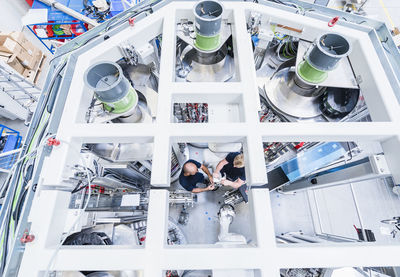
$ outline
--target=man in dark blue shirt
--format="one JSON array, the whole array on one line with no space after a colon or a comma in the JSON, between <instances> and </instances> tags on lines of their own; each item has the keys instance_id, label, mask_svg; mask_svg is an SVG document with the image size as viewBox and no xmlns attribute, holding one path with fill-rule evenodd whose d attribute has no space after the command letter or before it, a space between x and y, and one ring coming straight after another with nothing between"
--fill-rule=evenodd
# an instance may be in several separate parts
<instances>
[{"instance_id":1,"label":"man in dark blue shirt","mask_svg":"<svg viewBox=\"0 0 400 277\"><path fill-rule=\"evenodd\" d=\"M219 162L216 168L215 172L216 174L220 173L222 177L226 174L226 179L224 179L220 182L225 186L230 186L236 189L241 187L245 182L246 178L245 174L244 159L243 154L236 152L232 152L227 155L225 159Z\"/></svg>"},{"instance_id":2,"label":"man in dark blue shirt","mask_svg":"<svg viewBox=\"0 0 400 277\"><path fill-rule=\"evenodd\" d=\"M179 177L179 182L183 188L194 193L198 193L206 191L213 190L214 188L213 182L213 178L209 171L207 167L194 160L190 159L184 165L181 173ZM197 188L197 183L204 183L205 179L203 174L198 171L199 168L209 176L210 185L204 188Z\"/></svg>"}]
</instances>

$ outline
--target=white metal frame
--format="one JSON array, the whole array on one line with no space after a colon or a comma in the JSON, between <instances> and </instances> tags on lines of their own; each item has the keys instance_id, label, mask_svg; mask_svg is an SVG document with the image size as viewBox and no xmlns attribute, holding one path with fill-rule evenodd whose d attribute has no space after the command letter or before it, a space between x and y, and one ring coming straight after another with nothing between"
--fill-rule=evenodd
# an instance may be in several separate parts
<instances>
[{"instance_id":1,"label":"white metal frame","mask_svg":"<svg viewBox=\"0 0 400 277\"><path fill-rule=\"evenodd\" d=\"M302 37L311 41L320 33L332 30L324 21L249 2L223 2L232 22L235 61L240 81L224 83L174 83L175 67L175 25L180 16L188 15L195 2L172 2L161 9L80 56L77 62L57 137L69 142L53 149L50 157L46 159L29 218L32 234L36 235L34 242L27 244L18 276L40 276L47 267L64 229L70 193L59 188L70 186L62 180L68 177L68 167L79 162L77 152L82 143L119 142L154 142L154 150L151 182L154 187L169 187L170 147L171 142L243 142L246 161L246 175L251 186L262 185L267 181L262 141L356 141L367 140L380 141L390 168L396 180L400 182L400 142L399 105L369 38L366 33L338 25L332 29L347 36L353 42L353 51L350 57L356 76L361 76L361 85L373 122L335 123L260 123L258 116L259 99L250 37L246 29L246 17L251 9L261 13L270 21L302 29ZM255 235L255 244L244 247L222 248L215 245L204 245L166 246L166 237L168 210L168 190L155 188L150 194L146 244L144 248L129 246L106 246L61 247L53 266L53 270L119 270L136 269L144 271L144 276L160 277L164 269L259 269L262 276L279 276L279 268L335 267L350 266L400 266L399 245L380 245L375 243L355 244L342 243L276 246L272 214L269 198L269 191L265 189L254 189L250 191L250 206L254 215L252 219ZM151 124L84 124L84 115L92 95L85 89L82 76L89 65L98 60L118 60L121 56L116 46L121 42L128 40L136 47L161 33L163 34L162 43L157 120ZM181 124L171 123L173 101L186 102L222 102L227 100L240 102L243 112L242 121L238 123Z\"/></svg>"}]
</instances>

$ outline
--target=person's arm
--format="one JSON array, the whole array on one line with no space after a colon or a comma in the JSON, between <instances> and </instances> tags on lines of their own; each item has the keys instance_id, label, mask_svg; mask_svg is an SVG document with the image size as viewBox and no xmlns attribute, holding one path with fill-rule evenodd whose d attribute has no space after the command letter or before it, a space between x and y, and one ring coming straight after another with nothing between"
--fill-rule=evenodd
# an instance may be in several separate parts
<instances>
[{"instance_id":1,"label":"person's arm","mask_svg":"<svg viewBox=\"0 0 400 277\"><path fill-rule=\"evenodd\" d=\"M220 173L220 172L225 165L229 163L228 162L226 159L222 159L224 160L221 160L218 164L216 168L215 173Z\"/></svg>"},{"instance_id":2,"label":"person's arm","mask_svg":"<svg viewBox=\"0 0 400 277\"><path fill-rule=\"evenodd\" d=\"M230 186L235 189L237 189L242 186L245 182L239 178L234 182L227 180L223 180L222 183L224 186Z\"/></svg>"},{"instance_id":3,"label":"person's arm","mask_svg":"<svg viewBox=\"0 0 400 277\"><path fill-rule=\"evenodd\" d=\"M211 184L215 183L213 182L213 178L207 167L202 164L201 166L201 170L205 173L206 173L209 178Z\"/></svg>"},{"instance_id":4,"label":"person's arm","mask_svg":"<svg viewBox=\"0 0 400 277\"><path fill-rule=\"evenodd\" d=\"M194 188L192 191L192 193L199 193L212 190L215 188L214 185L210 185L205 188Z\"/></svg>"}]
</instances>

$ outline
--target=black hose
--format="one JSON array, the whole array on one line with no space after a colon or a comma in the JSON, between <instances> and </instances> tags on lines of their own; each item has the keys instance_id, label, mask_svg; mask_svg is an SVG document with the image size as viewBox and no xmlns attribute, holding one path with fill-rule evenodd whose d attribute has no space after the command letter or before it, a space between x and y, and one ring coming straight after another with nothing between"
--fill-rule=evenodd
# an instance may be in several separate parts
<instances>
[{"instance_id":1,"label":"black hose","mask_svg":"<svg viewBox=\"0 0 400 277\"><path fill-rule=\"evenodd\" d=\"M53 108L58 94L57 93L53 93L49 96L48 101L46 108L46 109L48 113L52 113ZM61 83L62 78L58 73L54 81L53 86L58 88Z\"/></svg>"},{"instance_id":2,"label":"black hose","mask_svg":"<svg viewBox=\"0 0 400 277\"><path fill-rule=\"evenodd\" d=\"M16 207L13 212L12 215L15 222L14 228L16 229L21 211L28 189L26 188L28 184L29 181L31 180L33 172L33 164L29 165L26 171L26 173L24 177L24 182L23 180L22 188L25 190L19 196L16 203Z\"/></svg>"},{"instance_id":3,"label":"black hose","mask_svg":"<svg viewBox=\"0 0 400 277\"><path fill-rule=\"evenodd\" d=\"M15 222L14 227L14 233L16 230L17 226L19 222L19 220L22 210L23 205L22 205L25 201L27 195L28 189L24 188L24 190L21 194L19 198L17 204L16 202L16 207L13 213L12 214L13 217Z\"/></svg>"},{"instance_id":4,"label":"black hose","mask_svg":"<svg viewBox=\"0 0 400 277\"><path fill-rule=\"evenodd\" d=\"M82 181L79 181L75 188L71 191L71 195L72 194L77 192L81 189L79 188L82 183Z\"/></svg>"}]
</instances>

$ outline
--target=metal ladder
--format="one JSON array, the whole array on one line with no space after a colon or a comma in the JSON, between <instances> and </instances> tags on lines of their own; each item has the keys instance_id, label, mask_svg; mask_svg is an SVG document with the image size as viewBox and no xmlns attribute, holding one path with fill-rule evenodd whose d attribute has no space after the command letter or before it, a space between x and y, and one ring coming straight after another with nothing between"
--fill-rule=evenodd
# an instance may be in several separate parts
<instances>
[{"instance_id":1,"label":"metal ladder","mask_svg":"<svg viewBox=\"0 0 400 277\"><path fill-rule=\"evenodd\" d=\"M39 97L41 93L41 89L36 86L22 76L12 68L3 61L0 61L0 93L5 93L10 99L10 101L14 101L24 109L27 111L27 115L25 119L30 118L36 107ZM4 107L4 103L0 103Z\"/></svg>"}]
</instances>

